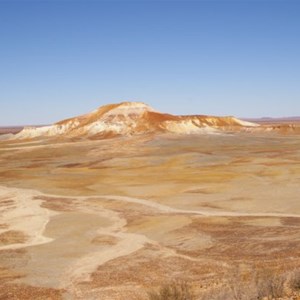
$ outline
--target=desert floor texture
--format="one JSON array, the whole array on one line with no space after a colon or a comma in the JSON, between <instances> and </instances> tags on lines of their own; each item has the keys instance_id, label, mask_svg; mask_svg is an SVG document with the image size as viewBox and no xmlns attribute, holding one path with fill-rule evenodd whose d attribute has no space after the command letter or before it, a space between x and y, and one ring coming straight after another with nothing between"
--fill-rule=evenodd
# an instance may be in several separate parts
<instances>
[{"instance_id":1,"label":"desert floor texture","mask_svg":"<svg viewBox=\"0 0 300 300\"><path fill-rule=\"evenodd\" d=\"M198 291L221 287L228 274L236 267L251 271L255 267L285 270L300 268L300 135L284 135L268 133L244 133L179 136L171 135L124 137L102 140L68 140L0 141L0 299L147 299L147 291L172 280L187 281Z\"/></svg>"}]
</instances>

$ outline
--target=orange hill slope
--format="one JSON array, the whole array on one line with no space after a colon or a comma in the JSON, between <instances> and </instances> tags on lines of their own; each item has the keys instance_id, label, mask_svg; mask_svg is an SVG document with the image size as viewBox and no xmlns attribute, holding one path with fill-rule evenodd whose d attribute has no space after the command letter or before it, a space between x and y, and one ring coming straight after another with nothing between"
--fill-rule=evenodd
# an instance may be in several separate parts
<instances>
[{"instance_id":1,"label":"orange hill slope","mask_svg":"<svg viewBox=\"0 0 300 300\"><path fill-rule=\"evenodd\" d=\"M130 135L146 133L165 132L181 134L213 133L222 130L247 130L259 126L259 124L243 121L233 117L219 117L199 115L187 116L177 116L159 113L149 106L140 102L123 102L118 104L112 104L103 106L87 114L64 120L49 126L40 127L36 128L32 127L25 128L14 137L20 139L29 138L58 136L77 137L101 137L119 135Z\"/></svg>"}]
</instances>

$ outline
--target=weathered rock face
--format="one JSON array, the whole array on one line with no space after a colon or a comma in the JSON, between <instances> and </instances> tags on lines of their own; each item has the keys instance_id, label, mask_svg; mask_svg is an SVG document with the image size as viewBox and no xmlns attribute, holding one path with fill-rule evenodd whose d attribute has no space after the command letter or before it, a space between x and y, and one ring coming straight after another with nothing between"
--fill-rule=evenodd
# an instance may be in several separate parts
<instances>
[{"instance_id":1,"label":"weathered rock face","mask_svg":"<svg viewBox=\"0 0 300 300\"><path fill-rule=\"evenodd\" d=\"M160 132L166 132L180 134L213 133L226 130L245 130L259 126L258 124L247 122L231 117L219 117L199 115L189 116L177 116L159 113L149 106L140 102L122 102L122 103L103 106L90 113L58 122L50 126L25 128L13 138L22 139L41 137L53 137L57 136L80 137L102 137L118 135L129 135Z\"/></svg>"}]
</instances>

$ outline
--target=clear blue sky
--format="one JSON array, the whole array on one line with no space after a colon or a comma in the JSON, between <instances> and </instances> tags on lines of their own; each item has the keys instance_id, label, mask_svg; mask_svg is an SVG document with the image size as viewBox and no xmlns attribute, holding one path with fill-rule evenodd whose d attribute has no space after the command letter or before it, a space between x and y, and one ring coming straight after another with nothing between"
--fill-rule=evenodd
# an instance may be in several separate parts
<instances>
[{"instance_id":1,"label":"clear blue sky","mask_svg":"<svg viewBox=\"0 0 300 300\"><path fill-rule=\"evenodd\" d=\"M61 119L90 111L102 105L126 100L146 102L158 110L176 114L199 114L232 115L243 117L282 116L300 115L300 1L285 0L279 1L167 1L22 1L0 1L0 125L37 124L51 123Z\"/></svg>"}]
</instances>

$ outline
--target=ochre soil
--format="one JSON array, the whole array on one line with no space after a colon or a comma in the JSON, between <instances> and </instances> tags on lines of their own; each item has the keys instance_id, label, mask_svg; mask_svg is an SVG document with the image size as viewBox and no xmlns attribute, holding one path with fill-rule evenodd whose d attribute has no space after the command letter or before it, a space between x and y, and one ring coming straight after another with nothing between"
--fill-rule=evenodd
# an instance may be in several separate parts
<instances>
[{"instance_id":1,"label":"ochre soil","mask_svg":"<svg viewBox=\"0 0 300 300\"><path fill-rule=\"evenodd\" d=\"M0 299L147 299L147 292L173 280L189 282L197 295L213 287L220 288L234 268L241 267L247 270L262 268L284 272L300 267L300 206L299 197L300 175L300 136L264 132L258 133L241 133L188 136L142 136L101 140L62 140L0 141Z\"/></svg>"}]
</instances>

